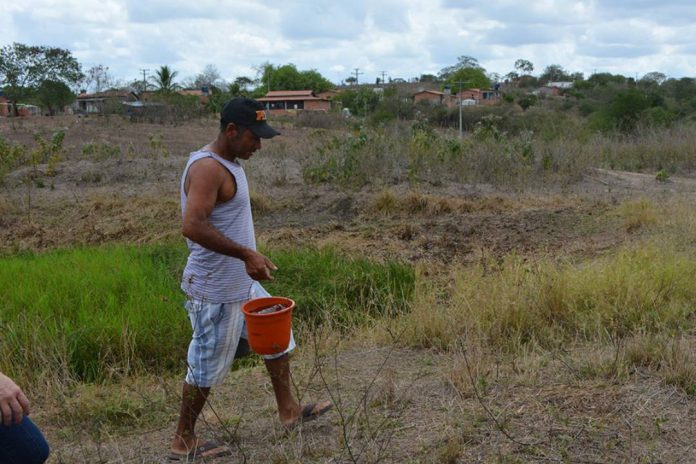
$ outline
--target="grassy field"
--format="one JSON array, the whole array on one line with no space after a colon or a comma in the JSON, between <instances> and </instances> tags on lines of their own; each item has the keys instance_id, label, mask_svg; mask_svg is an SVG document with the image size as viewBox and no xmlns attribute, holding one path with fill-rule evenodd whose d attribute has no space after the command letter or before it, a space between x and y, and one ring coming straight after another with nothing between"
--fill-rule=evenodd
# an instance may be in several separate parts
<instances>
[{"instance_id":1,"label":"grassy field","mask_svg":"<svg viewBox=\"0 0 696 464\"><path fill-rule=\"evenodd\" d=\"M345 124L329 129L295 127L291 121L282 121L284 137L273 140L245 165L253 190L252 201L260 243L279 269L267 290L297 300L295 327L300 344L292 362L296 393L305 400L329 396L338 407L326 420L288 437L278 429L270 385L256 358L241 362L215 394L203 417L202 433L223 438L234 450L233 462L502 462L690 462L696 413L695 229L693 168L696 158L693 123L626 134L594 133L571 113L558 116L535 107L524 113L485 119L461 140L455 134L410 121L374 126ZM51 462L161 463L177 414L181 373L190 332L177 282L187 254L178 229L178 178L187 153L216 133L213 122L202 120L185 127L130 123L120 119L55 119L45 123L1 121L0 283L4 291L0 323L0 370L11 374L31 394L37 422L45 429L55 450Z\"/></svg>"}]
</instances>

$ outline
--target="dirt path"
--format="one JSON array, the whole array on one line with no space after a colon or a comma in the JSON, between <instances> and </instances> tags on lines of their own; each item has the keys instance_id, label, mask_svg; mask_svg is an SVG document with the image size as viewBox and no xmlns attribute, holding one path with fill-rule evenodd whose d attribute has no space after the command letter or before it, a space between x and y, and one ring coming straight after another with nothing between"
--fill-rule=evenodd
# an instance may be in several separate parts
<instances>
[{"instance_id":1,"label":"dirt path","mask_svg":"<svg viewBox=\"0 0 696 464\"><path fill-rule=\"evenodd\" d=\"M322 463L555 462L692 462L696 404L682 393L645 373L638 373L632 382L623 384L600 378L581 378L574 370L585 356L596 353L573 352L573 358L565 356L548 363L541 357L518 360L518 366L490 364L481 379L471 384L461 355L388 348L343 348L322 358L322 375L317 374L315 357L305 352L296 363L295 377L305 401L322 398L334 398L337 408L316 422L310 422L290 434L283 431L277 423L271 388L262 367L235 371L211 398L214 411L207 409L199 430L208 437L217 436L229 444L233 456L204 462L235 463ZM60 430L47 430L54 446L52 462L79 463L166 463L167 446L176 423L171 419L153 429L130 434L111 434L62 440ZM175 418L176 402L170 407L171 418Z\"/></svg>"}]
</instances>

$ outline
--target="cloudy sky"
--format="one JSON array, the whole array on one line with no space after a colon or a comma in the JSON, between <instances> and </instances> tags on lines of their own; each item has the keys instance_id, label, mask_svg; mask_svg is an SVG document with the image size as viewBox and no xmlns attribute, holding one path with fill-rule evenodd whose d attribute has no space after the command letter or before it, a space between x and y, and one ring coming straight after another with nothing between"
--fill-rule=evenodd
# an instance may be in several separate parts
<instances>
[{"instance_id":1,"label":"cloudy sky","mask_svg":"<svg viewBox=\"0 0 696 464\"><path fill-rule=\"evenodd\" d=\"M299 70L315 69L337 84L359 69L359 81L372 82L384 72L388 77L408 79L426 73L436 74L442 68L456 63L458 55L474 56L487 71L504 75L513 70L515 60L522 58L533 62L537 76L547 65L556 64L571 72L607 72L639 77L654 70L672 77L696 77L696 7L692 0L596 0L586 1L552 0L521 1L505 0L472 1L468 0L185 0L0 0L0 9L4 15L0 46L16 42L34 45L47 45L70 49L85 69L100 64L108 66L111 75L126 82L141 77L143 68L151 75L160 65L169 65L183 78L194 76L213 63L228 82L239 76L255 77L255 67L267 61L276 65L294 63Z\"/></svg>"}]
</instances>

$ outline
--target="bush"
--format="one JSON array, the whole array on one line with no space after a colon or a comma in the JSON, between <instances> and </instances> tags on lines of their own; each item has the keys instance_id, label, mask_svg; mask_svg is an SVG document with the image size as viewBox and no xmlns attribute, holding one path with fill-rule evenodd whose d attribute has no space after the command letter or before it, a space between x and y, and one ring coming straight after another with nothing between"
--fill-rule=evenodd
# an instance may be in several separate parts
<instances>
[{"instance_id":1,"label":"bush","mask_svg":"<svg viewBox=\"0 0 696 464\"><path fill-rule=\"evenodd\" d=\"M525 111L530 107L536 104L538 100L539 99L535 96L537 95L530 94L528 94L518 98L517 102L520 107Z\"/></svg>"},{"instance_id":2,"label":"bush","mask_svg":"<svg viewBox=\"0 0 696 464\"><path fill-rule=\"evenodd\" d=\"M27 152L26 148L20 144L13 144L1 137L0 138L0 184L2 184L6 175L12 170L26 162Z\"/></svg>"}]
</instances>

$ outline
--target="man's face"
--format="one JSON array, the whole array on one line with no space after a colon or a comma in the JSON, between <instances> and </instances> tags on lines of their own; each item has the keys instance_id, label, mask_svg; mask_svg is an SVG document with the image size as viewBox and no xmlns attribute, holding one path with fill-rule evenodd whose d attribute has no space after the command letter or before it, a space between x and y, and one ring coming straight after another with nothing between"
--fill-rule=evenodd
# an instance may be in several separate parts
<instances>
[{"instance_id":1,"label":"man's face","mask_svg":"<svg viewBox=\"0 0 696 464\"><path fill-rule=\"evenodd\" d=\"M253 133L247 126L236 125L236 135L229 137L229 146L233 156L245 160L250 158L256 150L261 148L261 139Z\"/></svg>"}]
</instances>

